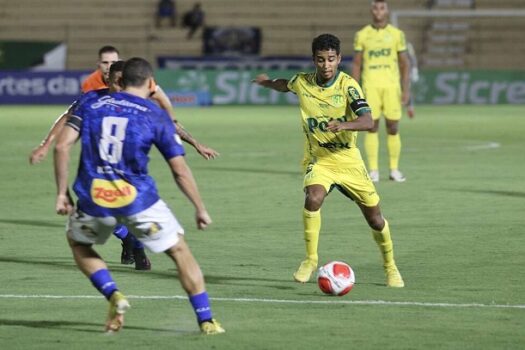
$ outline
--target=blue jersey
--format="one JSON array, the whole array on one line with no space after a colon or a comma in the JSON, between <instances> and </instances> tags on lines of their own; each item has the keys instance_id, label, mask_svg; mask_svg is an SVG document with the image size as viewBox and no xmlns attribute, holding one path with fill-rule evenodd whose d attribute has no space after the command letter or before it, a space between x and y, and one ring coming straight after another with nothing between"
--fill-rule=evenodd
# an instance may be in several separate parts
<instances>
[{"instance_id":1,"label":"blue jersey","mask_svg":"<svg viewBox=\"0 0 525 350\"><path fill-rule=\"evenodd\" d=\"M77 106L67 125L79 131L82 146L77 177L73 187L78 199L78 208L89 215L98 217L111 216L129 216L144 210L159 200L156 184L148 174L149 151L154 144L166 160L186 154L174 124L166 112L150 101L124 92L108 94L87 93Z\"/></svg>"}]
</instances>

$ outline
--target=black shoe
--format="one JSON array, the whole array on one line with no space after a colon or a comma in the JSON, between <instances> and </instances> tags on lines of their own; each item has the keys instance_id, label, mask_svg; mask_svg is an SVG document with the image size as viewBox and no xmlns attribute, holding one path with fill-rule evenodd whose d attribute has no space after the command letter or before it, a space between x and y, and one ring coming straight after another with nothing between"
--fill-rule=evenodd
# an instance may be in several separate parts
<instances>
[{"instance_id":1,"label":"black shoe","mask_svg":"<svg viewBox=\"0 0 525 350\"><path fill-rule=\"evenodd\" d=\"M151 263L145 253L144 248L135 248L134 247L133 252L135 263L135 270L140 270L144 271L151 270Z\"/></svg>"},{"instance_id":2,"label":"black shoe","mask_svg":"<svg viewBox=\"0 0 525 350\"><path fill-rule=\"evenodd\" d=\"M134 240L130 233L122 241L121 263L122 264L127 264L125 265L133 264L135 261L133 250L134 242Z\"/></svg>"}]
</instances>

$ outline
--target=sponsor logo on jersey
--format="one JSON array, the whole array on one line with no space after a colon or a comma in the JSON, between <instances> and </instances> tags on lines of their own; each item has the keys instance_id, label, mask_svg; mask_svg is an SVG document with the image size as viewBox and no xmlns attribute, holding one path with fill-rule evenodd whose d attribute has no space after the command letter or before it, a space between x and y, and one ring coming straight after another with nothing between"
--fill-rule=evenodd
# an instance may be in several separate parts
<instances>
[{"instance_id":1,"label":"sponsor logo on jersey","mask_svg":"<svg viewBox=\"0 0 525 350\"><path fill-rule=\"evenodd\" d=\"M335 106L339 106L343 105L344 101L344 99L343 95L338 94L336 95L332 95L331 98L334 105Z\"/></svg>"},{"instance_id":2,"label":"sponsor logo on jersey","mask_svg":"<svg viewBox=\"0 0 525 350\"><path fill-rule=\"evenodd\" d=\"M93 202L102 207L109 208L119 208L131 204L135 199L137 195L137 191L134 186L123 180L116 180L110 181L102 179L94 179L91 188L91 195Z\"/></svg>"},{"instance_id":3,"label":"sponsor logo on jersey","mask_svg":"<svg viewBox=\"0 0 525 350\"><path fill-rule=\"evenodd\" d=\"M349 149L351 148L348 142L325 142L323 143L318 141L318 145L323 148L326 148L331 150L338 149Z\"/></svg>"},{"instance_id":4,"label":"sponsor logo on jersey","mask_svg":"<svg viewBox=\"0 0 525 350\"><path fill-rule=\"evenodd\" d=\"M353 87L349 87L348 89L348 93L353 100L357 100L361 99L361 97L357 89Z\"/></svg>"},{"instance_id":5,"label":"sponsor logo on jersey","mask_svg":"<svg viewBox=\"0 0 525 350\"><path fill-rule=\"evenodd\" d=\"M323 132L326 132L327 130L328 123L332 120L334 120L334 118L321 117L316 118L314 117L310 117L306 119L306 121L309 132L314 133L316 129L318 129ZM348 121L346 116L343 116L335 119L339 121L342 122Z\"/></svg>"},{"instance_id":6,"label":"sponsor logo on jersey","mask_svg":"<svg viewBox=\"0 0 525 350\"><path fill-rule=\"evenodd\" d=\"M146 112L150 110L148 108L138 104L124 100L120 100L116 99L111 96L107 95L100 98L95 103L91 104L91 108L93 109L97 109L102 107L106 105L109 105L117 107L129 107L137 109L141 111Z\"/></svg>"},{"instance_id":7,"label":"sponsor logo on jersey","mask_svg":"<svg viewBox=\"0 0 525 350\"><path fill-rule=\"evenodd\" d=\"M368 53L369 58L379 57L383 57L390 56L391 52L391 49L389 48L384 48L382 49L374 50L370 50Z\"/></svg>"}]
</instances>

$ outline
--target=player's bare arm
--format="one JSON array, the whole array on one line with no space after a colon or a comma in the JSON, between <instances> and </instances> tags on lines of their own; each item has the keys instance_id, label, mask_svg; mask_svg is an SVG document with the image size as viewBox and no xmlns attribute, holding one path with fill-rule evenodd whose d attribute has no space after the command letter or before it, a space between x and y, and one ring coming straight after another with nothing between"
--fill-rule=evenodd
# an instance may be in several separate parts
<instances>
[{"instance_id":1,"label":"player's bare arm","mask_svg":"<svg viewBox=\"0 0 525 350\"><path fill-rule=\"evenodd\" d=\"M257 76L256 77L256 78L252 80L252 82L264 87L272 89L281 92L286 92L290 91L288 88L288 80L286 79L269 79L268 75L266 74L261 74Z\"/></svg>"},{"instance_id":2,"label":"player's bare arm","mask_svg":"<svg viewBox=\"0 0 525 350\"><path fill-rule=\"evenodd\" d=\"M362 51L356 51L353 58L352 65L352 71L351 76L358 82L360 81L363 55Z\"/></svg>"},{"instance_id":3,"label":"player's bare arm","mask_svg":"<svg viewBox=\"0 0 525 350\"><path fill-rule=\"evenodd\" d=\"M206 209L201 197L195 180L192 173L183 156L178 156L170 159L169 164L175 181L180 189L186 196L194 206L196 211L195 216L196 222L198 229L204 229L213 222Z\"/></svg>"},{"instance_id":4,"label":"player's bare arm","mask_svg":"<svg viewBox=\"0 0 525 350\"><path fill-rule=\"evenodd\" d=\"M213 149L207 146L200 143L183 127L181 123L176 120L173 120L177 128L177 131L182 140L189 144L193 146L199 154L207 160L214 159L220 155L220 153Z\"/></svg>"},{"instance_id":5,"label":"player's bare arm","mask_svg":"<svg viewBox=\"0 0 525 350\"><path fill-rule=\"evenodd\" d=\"M351 121L341 122L337 120L333 120L328 123L327 129L333 132L337 132L345 130L356 131L365 131L369 130L373 127L374 123L370 112L365 112L354 120Z\"/></svg>"},{"instance_id":6,"label":"player's bare arm","mask_svg":"<svg viewBox=\"0 0 525 350\"><path fill-rule=\"evenodd\" d=\"M33 149L29 157L29 161L31 165L39 163L44 160L48 152L51 145L58 135L62 130L70 114L72 107L70 107L54 122L51 128L48 133L43 140L38 146Z\"/></svg>"},{"instance_id":7,"label":"player's bare arm","mask_svg":"<svg viewBox=\"0 0 525 350\"><path fill-rule=\"evenodd\" d=\"M398 53L398 58L400 74L401 78L402 98L402 104L407 105L409 101L410 97L410 61L407 51L402 52Z\"/></svg>"},{"instance_id":8,"label":"player's bare arm","mask_svg":"<svg viewBox=\"0 0 525 350\"><path fill-rule=\"evenodd\" d=\"M200 155L207 160L214 159L220 155L217 151L209 147L198 142L178 121L175 116L174 112L173 107L169 98L165 93L160 86L157 86L155 93L151 95L151 98L155 100L159 105L163 109L167 112L175 124L179 135L183 141L193 146Z\"/></svg>"},{"instance_id":9,"label":"player's bare arm","mask_svg":"<svg viewBox=\"0 0 525 350\"><path fill-rule=\"evenodd\" d=\"M56 185L57 189L56 208L57 215L66 215L71 213L73 209L73 203L68 191L68 167L71 149L76 141L79 137L79 132L70 127L65 127L58 135L54 150L54 164Z\"/></svg>"}]
</instances>

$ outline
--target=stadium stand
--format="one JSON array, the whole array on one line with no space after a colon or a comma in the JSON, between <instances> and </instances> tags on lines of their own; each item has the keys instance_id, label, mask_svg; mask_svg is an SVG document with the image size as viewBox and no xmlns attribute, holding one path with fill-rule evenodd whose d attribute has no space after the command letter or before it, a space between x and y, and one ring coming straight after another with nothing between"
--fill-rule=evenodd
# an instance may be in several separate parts
<instances>
[{"instance_id":1,"label":"stadium stand","mask_svg":"<svg viewBox=\"0 0 525 350\"><path fill-rule=\"evenodd\" d=\"M99 47L109 43L118 47L123 57L142 56L153 61L159 55L199 56L202 51L202 42L198 39L200 32L191 40L186 40L186 30L182 28L155 28L154 14L156 9L154 1L134 0L118 0L110 2L103 0L0 0L0 40L41 40L65 42L68 47L67 69L86 69L94 66L95 54ZM244 0L202 0L201 2L206 13L206 24L210 26L257 26L262 29L263 39L261 54L265 56L288 55L303 55L313 36L327 31L337 35L343 40L343 54L351 55L354 32L370 21L368 2L361 0L332 0L325 2L306 0ZM424 66L439 67L459 66L469 68L521 68L520 57L525 48L525 44L516 38L525 30L525 17L501 20L495 18L459 19L415 18L405 17L399 24L420 55ZM521 0L476 0L476 9L525 9L525 2ZM391 9L398 10L416 9L425 10L428 2L424 0L390 0ZM194 0L177 0L178 14L184 13L194 4ZM439 1L441 8L454 8L454 0Z\"/></svg>"}]
</instances>

